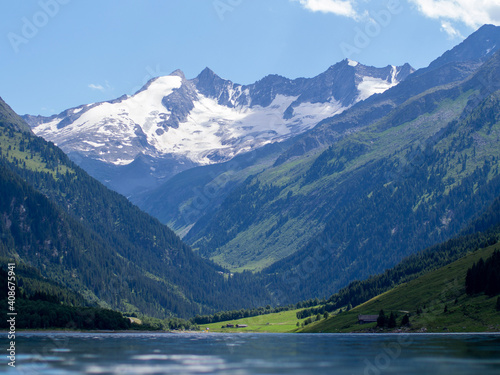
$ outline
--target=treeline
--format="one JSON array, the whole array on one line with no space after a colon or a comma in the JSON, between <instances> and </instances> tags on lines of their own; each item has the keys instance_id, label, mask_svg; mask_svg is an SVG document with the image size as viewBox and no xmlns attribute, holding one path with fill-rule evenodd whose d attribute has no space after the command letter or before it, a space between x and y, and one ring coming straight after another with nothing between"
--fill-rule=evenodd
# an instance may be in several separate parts
<instances>
[{"instance_id":1,"label":"treeline","mask_svg":"<svg viewBox=\"0 0 500 375\"><path fill-rule=\"evenodd\" d=\"M471 295L485 292L489 296L495 296L500 293L500 251L495 251L490 258L485 261L482 258L470 268L468 269L466 277L466 294Z\"/></svg>"},{"instance_id":2,"label":"treeline","mask_svg":"<svg viewBox=\"0 0 500 375\"><path fill-rule=\"evenodd\" d=\"M166 331L179 330L188 330L195 331L199 330L198 325L190 320L179 318L174 317L163 319L154 318L143 316L139 318L143 324L139 325L141 330L156 330L154 331L162 330Z\"/></svg>"},{"instance_id":3,"label":"treeline","mask_svg":"<svg viewBox=\"0 0 500 375\"><path fill-rule=\"evenodd\" d=\"M49 285L53 286L52 290L57 290L61 294L64 288L52 283L39 280L36 271L32 271L32 275L28 274L26 278L22 276L30 268L21 265L14 268L15 277L14 288L8 288L8 272L0 266L0 314L6 318L8 312L15 311L16 329L44 329L53 328L99 330L128 330L138 325L133 324L119 312L94 306L74 305L61 302L60 297L41 290L40 288ZM0 322L0 328L4 329L9 328L9 323L3 318ZM72 292L68 291L65 294L75 301L84 299L75 298ZM14 293L14 298L8 299L8 290ZM34 273L35 277L31 277Z\"/></svg>"},{"instance_id":4,"label":"treeline","mask_svg":"<svg viewBox=\"0 0 500 375\"><path fill-rule=\"evenodd\" d=\"M39 270L22 263L16 263L15 271L16 275L17 289L20 298L34 301L39 300L58 303L73 306L80 306L89 307L96 306L96 304L87 300L80 294L63 285L43 276ZM7 289L7 279L3 273L5 271L0 266L0 287L3 299L3 291ZM7 264L13 261L11 258L0 257L0 264ZM1 249L1 241L0 244Z\"/></svg>"},{"instance_id":5,"label":"treeline","mask_svg":"<svg viewBox=\"0 0 500 375\"><path fill-rule=\"evenodd\" d=\"M392 311L388 318L384 312L385 311L381 310L377 319L377 327L382 328L387 328L392 329L397 327L397 321L398 315L393 312ZM401 322L400 326L410 326L410 321L409 316L408 314L404 314L402 319Z\"/></svg>"},{"instance_id":6,"label":"treeline","mask_svg":"<svg viewBox=\"0 0 500 375\"><path fill-rule=\"evenodd\" d=\"M249 309L244 309L229 311L224 311L211 315L206 315L202 316L198 315L191 319L192 322L196 324L207 324L252 317L276 313L315 306L326 302L324 300L320 301L319 299L311 299L313 300L303 301L296 304L292 304L285 306L279 306L273 307L269 306Z\"/></svg>"},{"instance_id":7,"label":"treeline","mask_svg":"<svg viewBox=\"0 0 500 375\"><path fill-rule=\"evenodd\" d=\"M323 315L328 314L338 309L339 309L334 303L328 302L315 307L307 308L303 310L298 311L296 314L297 319L301 320L309 317L314 315L319 316ZM344 307L344 311L348 311L352 308L352 304L348 306Z\"/></svg>"},{"instance_id":8,"label":"treeline","mask_svg":"<svg viewBox=\"0 0 500 375\"><path fill-rule=\"evenodd\" d=\"M94 330L128 330L132 328L132 324L128 318L124 318L121 313L107 309L92 307L78 307L63 305L52 301L36 300L27 300L18 298L16 301L16 308L19 312L16 317L16 329L41 329L58 328L71 329ZM1 322L1 328L7 328L7 322L5 320ZM5 306L5 301L0 301ZM2 316L6 316L7 310Z\"/></svg>"},{"instance_id":9,"label":"treeline","mask_svg":"<svg viewBox=\"0 0 500 375\"><path fill-rule=\"evenodd\" d=\"M101 308L94 303L90 303L80 295L53 281L43 277L38 270L18 262L15 267L16 281L14 309L19 313L16 317L16 327L23 329L52 329L57 328L91 330L139 330L143 331L174 330L199 330L198 326L189 320L174 317L159 319L146 316L139 316L140 323L133 323L121 313L108 309ZM0 266L0 313L7 313L8 283L7 272ZM8 264L11 260L0 258L0 264ZM3 321L0 328L8 328ZM137 314L133 313L131 317L137 318Z\"/></svg>"}]
</instances>

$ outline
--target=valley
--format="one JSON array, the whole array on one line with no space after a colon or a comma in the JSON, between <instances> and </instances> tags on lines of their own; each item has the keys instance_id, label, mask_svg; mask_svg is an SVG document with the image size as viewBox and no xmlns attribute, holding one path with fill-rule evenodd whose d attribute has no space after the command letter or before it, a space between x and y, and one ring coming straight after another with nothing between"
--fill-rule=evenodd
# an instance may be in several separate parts
<instances>
[{"instance_id":1,"label":"valley","mask_svg":"<svg viewBox=\"0 0 500 375\"><path fill-rule=\"evenodd\" d=\"M417 294L422 285L433 286L449 270L460 281L464 266L484 252L473 242L485 235L494 247L498 236L486 233L499 223L494 213L500 193L500 51L500 27L485 25L426 67L415 71L409 64L375 69L346 58L316 77L291 79L272 74L251 85L239 85L221 78L208 68L191 80L180 71L152 79L134 95L72 108L54 116L18 115L0 99L0 230L0 257L24 265L26 285L20 285L27 302L50 289L49 298L63 298L69 310L75 307L110 309L159 329L167 327L198 328L205 325L213 331L225 331L219 314L244 315L242 331L278 332L301 331L351 331L355 313L372 315L376 309L396 310L393 301L407 301L397 294L406 289L418 304L429 304ZM492 302L481 296L461 296L456 304L487 311ZM452 247L457 235L467 238L466 247ZM441 325L421 325L416 317L414 327L437 331ZM440 324L459 330L454 320ZM493 312L482 321L496 322ZM415 306L404 305L400 309L415 310Z\"/></svg>"}]
</instances>

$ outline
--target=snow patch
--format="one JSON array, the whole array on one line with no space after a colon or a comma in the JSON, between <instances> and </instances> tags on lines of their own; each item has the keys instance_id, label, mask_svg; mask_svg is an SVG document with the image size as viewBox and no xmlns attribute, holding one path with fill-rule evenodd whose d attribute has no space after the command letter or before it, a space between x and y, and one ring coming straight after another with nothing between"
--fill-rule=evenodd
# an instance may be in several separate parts
<instances>
[{"instance_id":1,"label":"snow patch","mask_svg":"<svg viewBox=\"0 0 500 375\"><path fill-rule=\"evenodd\" d=\"M390 88L397 85L398 83L395 77L395 74L393 70L392 77L392 82L387 81L379 78L371 77L367 76L363 77L363 81L358 85L358 89L360 93L357 100L364 100L366 99L374 94L379 94L384 92Z\"/></svg>"},{"instance_id":2,"label":"snow patch","mask_svg":"<svg viewBox=\"0 0 500 375\"><path fill-rule=\"evenodd\" d=\"M127 165L133 162L135 160L133 159L129 160L117 159L111 163L118 166L122 166Z\"/></svg>"},{"instance_id":3,"label":"snow patch","mask_svg":"<svg viewBox=\"0 0 500 375\"><path fill-rule=\"evenodd\" d=\"M83 142L90 145L91 146L95 148L103 147L107 144L103 143L98 143L86 140L83 141Z\"/></svg>"},{"instance_id":4,"label":"snow patch","mask_svg":"<svg viewBox=\"0 0 500 375\"><path fill-rule=\"evenodd\" d=\"M212 164L224 160L228 160L241 153L250 151L266 144L284 140L291 136L310 129L323 119L337 114L346 109L338 102L333 99L325 103L302 103L294 109L294 116L286 121L282 116L287 109L298 97L278 95L268 107L246 105L234 106L237 98L243 90L234 90L231 94L232 107L221 106L216 99L207 97L197 92L198 99L186 120L176 128L165 129L157 125L169 118L170 113L161 103L163 98L169 95L183 83L179 76L158 77L147 89L119 103L102 103L86 111L74 122L60 129L56 129L61 118L39 126L34 129L37 134L48 139L57 140L64 149L76 150L96 159L115 165L126 165L131 163L140 152L153 156L170 154L186 157L195 163L202 165ZM143 141L147 141L146 151Z\"/></svg>"}]
</instances>

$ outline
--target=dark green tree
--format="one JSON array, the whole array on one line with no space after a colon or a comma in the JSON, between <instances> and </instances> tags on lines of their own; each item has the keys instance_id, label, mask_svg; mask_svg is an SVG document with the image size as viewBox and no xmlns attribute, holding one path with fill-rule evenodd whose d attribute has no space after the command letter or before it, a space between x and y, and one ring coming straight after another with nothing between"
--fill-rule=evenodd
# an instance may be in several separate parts
<instances>
[{"instance_id":1,"label":"dark green tree","mask_svg":"<svg viewBox=\"0 0 500 375\"><path fill-rule=\"evenodd\" d=\"M410 326L409 314L405 314L402 319L401 324L403 326Z\"/></svg>"},{"instance_id":2,"label":"dark green tree","mask_svg":"<svg viewBox=\"0 0 500 375\"><path fill-rule=\"evenodd\" d=\"M383 310L380 310L379 315L379 317L377 319L377 326L382 328L385 327L386 323L387 323L387 319Z\"/></svg>"},{"instance_id":3,"label":"dark green tree","mask_svg":"<svg viewBox=\"0 0 500 375\"><path fill-rule=\"evenodd\" d=\"M392 311L391 313L388 322L388 328L395 328L397 325L396 320L396 316Z\"/></svg>"}]
</instances>

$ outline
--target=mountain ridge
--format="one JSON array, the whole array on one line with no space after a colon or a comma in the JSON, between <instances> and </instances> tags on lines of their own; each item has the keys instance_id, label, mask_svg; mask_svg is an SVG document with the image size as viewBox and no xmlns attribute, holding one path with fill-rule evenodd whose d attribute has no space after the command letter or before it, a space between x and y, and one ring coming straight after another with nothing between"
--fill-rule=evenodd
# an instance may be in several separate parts
<instances>
[{"instance_id":1,"label":"mountain ridge","mask_svg":"<svg viewBox=\"0 0 500 375\"><path fill-rule=\"evenodd\" d=\"M475 33L459 45L461 50L465 51L470 48L471 53L466 60L459 56L454 63L448 60L445 64L430 63L435 69L422 69L410 75L401 83L379 95L374 95L362 102L356 104L343 113L321 121L316 127L281 144L286 149L279 151L276 146L274 155L268 155L267 167L270 163L277 167L285 163L309 157L313 159L318 154L342 139L381 119L406 101L418 95L423 95L427 90L444 85L456 83L468 78L484 63L485 57L494 54L494 45L500 45L500 38L494 37L499 32L494 32L492 37L487 36L493 27L484 27L477 31L481 39L490 41L484 46L485 50L477 49L476 42L478 38ZM256 173L263 165L258 153L249 153L256 157L254 168L236 158L229 162L227 168L219 168L220 172L215 173L212 168L198 167L197 170L200 176L198 180L189 171L183 172L165 183L141 196L133 197L133 201L184 236L203 215L211 214L236 184L242 182L247 177ZM169 186L170 182L179 188L179 180L190 181L181 188L182 193L178 193ZM211 198L211 194L203 193L207 187L215 187L218 195L217 199ZM337 64L347 65L351 62L347 59ZM477 57L474 61L470 59L473 54ZM207 180L206 173L210 173L211 178ZM442 61L441 56L434 61ZM418 102L414 110L418 111ZM492 79L484 78L485 82ZM476 101L481 98L475 96ZM171 202L178 202L177 206Z\"/></svg>"},{"instance_id":2,"label":"mountain ridge","mask_svg":"<svg viewBox=\"0 0 500 375\"><path fill-rule=\"evenodd\" d=\"M269 75L251 85L240 85L220 77L207 67L195 79L187 80L182 71L178 70L167 76L153 78L132 96L123 96L112 101L84 105L66 110L60 114L45 118L38 116L25 115L24 119L33 127L34 132L60 146L72 159L86 168L89 173L120 193L129 196L136 194L138 190L149 190L181 171L197 165L214 164L227 161L238 155L261 147L270 143L281 142L305 131L327 116L338 113L377 92L381 92L405 79L414 70L407 64L401 67L389 66L382 68L368 67L350 60L343 60L316 77L291 80L277 75ZM146 156L152 163L149 173L152 177L150 182L140 187L141 171L125 168L142 155ZM122 179L128 176L127 180L134 189L129 189ZM116 181L116 174L122 177Z\"/></svg>"},{"instance_id":3,"label":"mountain ridge","mask_svg":"<svg viewBox=\"0 0 500 375\"><path fill-rule=\"evenodd\" d=\"M425 91L430 88L449 83L463 81L475 71L490 57L500 49L500 27L489 25L484 25L458 45L430 63L428 67L420 69L414 72L401 84L387 90L379 95L375 95L362 102L358 103L347 113L345 112L321 121L311 130L297 137L297 142L278 158L276 163L279 164L291 158L302 155L316 148L327 147L339 139L344 130L361 126L366 126L381 118L391 110L411 97ZM374 104L379 107L379 113L374 113L373 108Z\"/></svg>"}]
</instances>

